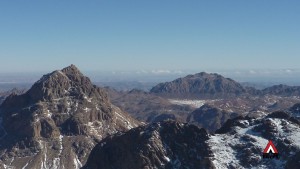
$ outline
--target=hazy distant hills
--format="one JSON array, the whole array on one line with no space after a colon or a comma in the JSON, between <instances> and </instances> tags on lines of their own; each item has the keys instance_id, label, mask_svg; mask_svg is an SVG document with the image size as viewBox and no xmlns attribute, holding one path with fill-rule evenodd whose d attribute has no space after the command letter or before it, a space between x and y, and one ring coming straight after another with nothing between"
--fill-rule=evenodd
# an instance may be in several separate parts
<instances>
[{"instance_id":1,"label":"hazy distant hills","mask_svg":"<svg viewBox=\"0 0 300 169\"><path fill-rule=\"evenodd\" d=\"M296 86L278 85L273 86L266 88L262 90L255 89L254 87L248 87L241 84L229 78L226 78L220 75L215 73L211 74L203 72L192 75L189 75L185 77L176 79L170 82L161 83L153 87L150 91L151 93L156 94L160 96L170 98L193 99L215 99L236 97L244 95L260 96L265 95L290 96L300 96L300 87Z\"/></svg>"},{"instance_id":2,"label":"hazy distant hills","mask_svg":"<svg viewBox=\"0 0 300 169\"><path fill-rule=\"evenodd\" d=\"M204 72L192 75L181 78L179 78L173 81L159 84L154 87L149 91L162 96L174 98L213 98L228 97L237 96L246 93L246 89L240 84L231 79L227 78L217 74L210 74Z\"/></svg>"},{"instance_id":3,"label":"hazy distant hills","mask_svg":"<svg viewBox=\"0 0 300 169\"><path fill-rule=\"evenodd\" d=\"M280 84L282 85L276 85L266 88L262 90L262 93L267 94L273 95L288 96L300 96L300 86L290 86L284 85Z\"/></svg>"}]
</instances>

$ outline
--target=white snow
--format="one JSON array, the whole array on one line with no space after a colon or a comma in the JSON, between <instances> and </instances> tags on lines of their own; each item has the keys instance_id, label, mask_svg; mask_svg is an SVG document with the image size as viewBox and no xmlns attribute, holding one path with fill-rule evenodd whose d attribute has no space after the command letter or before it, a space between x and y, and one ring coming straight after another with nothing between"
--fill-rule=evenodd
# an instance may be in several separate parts
<instances>
[{"instance_id":1,"label":"white snow","mask_svg":"<svg viewBox=\"0 0 300 169\"><path fill-rule=\"evenodd\" d=\"M60 158L54 158L52 164L53 165L49 167L55 169L61 168L60 167Z\"/></svg>"},{"instance_id":2,"label":"white snow","mask_svg":"<svg viewBox=\"0 0 300 169\"><path fill-rule=\"evenodd\" d=\"M167 162L171 162L170 161L169 157L165 156L163 157Z\"/></svg>"},{"instance_id":3,"label":"white snow","mask_svg":"<svg viewBox=\"0 0 300 169\"><path fill-rule=\"evenodd\" d=\"M38 117L34 119L34 123L36 123L40 121L40 117L39 119Z\"/></svg>"},{"instance_id":4,"label":"white snow","mask_svg":"<svg viewBox=\"0 0 300 169\"><path fill-rule=\"evenodd\" d=\"M198 108L204 105L206 102L205 100L188 100L184 99L186 100L181 100L169 99L169 101L171 104L182 105L189 105L195 108Z\"/></svg>"},{"instance_id":5,"label":"white snow","mask_svg":"<svg viewBox=\"0 0 300 169\"><path fill-rule=\"evenodd\" d=\"M75 108L74 112L76 112L78 108L78 102L75 103Z\"/></svg>"},{"instance_id":6,"label":"white snow","mask_svg":"<svg viewBox=\"0 0 300 169\"><path fill-rule=\"evenodd\" d=\"M93 101L92 100L92 98L88 98L87 96L84 96L84 100L85 99L89 102Z\"/></svg>"},{"instance_id":7,"label":"white snow","mask_svg":"<svg viewBox=\"0 0 300 169\"><path fill-rule=\"evenodd\" d=\"M27 165L28 167L29 162L28 161L25 165L25 166L22 167L22 169L26 169Z\"/></svg>"},{"instance_id":8,"label":"white snow","mask_svg":"<svg viewBox=\"0 0 300 169\"><path fill-rule=\"evenodd\" d=\"M59 137L59 146L60 144L59 155L57 156L60 156L63 150L63 145L62 140L63 142L63 137L61 134Z\"/></svg>"},{"instance_id":9,"label":"white snow","mask_svg":"<svg viewBox=\"0 0 300 169\"><path fill-rule=\"evenodd\" d=\"M41 165L41 169L48 169L47 164L47 147L45 143L46 142L44 142L41 140L38 141L40 148L41 146L41 153L45 156L43 157L42 158Z\"/></svg>"},{"instance_id":10,"label":"white snow","mask_svg":"<svg viewBox=\"0 0 300 169\"><path fill-rule=\"evenodd\" d=\"M65 98L56 98L51 100L55 101L59 101Z\"/></svg>"},{"instance_id":11,"label":"white snow","mask_svg":"<svg viewBox=\"0 0 300 169\"><path fill-rule=\"evenodd\" d=\"M92 109L85 107L83 110L86 112L90 111Z\"/></svg>"},{"instance_id":12,"label":"white snow","mask_svg":"<svg viewBox=\"0 0 300 169\"><path fill-rule=\"evenodd\" d=\"M47 108L47 112L46 116L49 118L53 117L52 116L52 114Z\"/></svg>"},{"instance_id":13,"label":"white snow","mask_svg":"<svg viewBox=\"0 0 300 169\"><path fill-rule=\"evenodd\" d=\"M216 134L215 136L211 136L208 142L211 147L211 149L214 153L214 157L212 160L213 163L217 169L221 169L228 168L229 164L230 164L238 168L240 167L239 162L235 157L235 153L233 149L229 146L229 143L232 143L235 141L233 140L232 140L231 136L223 135L218 135Z\"/></svg>"},{"instance_id":14,"label":"white snow","mask_svg":"<svg viewBox=\"0 0 300 169\"><path fill-rule=\"evenodd\" d=\"M87 125L89 129L89 134L94 136L98 138L99 139L103 138L102 137L101 132L102 134L103 130L107 130L109 127L108 125L106 129L106 127L102 127L104 126L102 122L98 121L93 121L95 122L89 122L86 124L84 125Z\"/></svg>"},{"instance_id":15,"label":"white snow","mask_svg":"<svg viewBox=\"0 0 300 169\"><path fill-rule=\"evenodd\" d=\"M71 108L67 108L67 110L66 114L68 114L69 116Z\"/></svg>"},{"instance_id":16,"label":"white snow","mask_svg":"<svg viewBox=\"0 0 300 169\"><path fill-rule=\"evenodd\" d=\"M227 168L231 166L235 168L243 168L236 157L239 152L233 149L234 146L240 144L245 144L241 139L242 136L247 136L253 139L253 143L259 150L260 148L262 152L269 141L261 136L261 132L253 132L253 128L257 126L258 124L251 126L247 120L242 120L238 122L245 125L245 128L239 127L234 127L235 134L216 134L209 137L211 138L207 141L210 146L214 156L212 159L213 164L219 169ZM284 119L268 118L268 119L272 124L274 128L276 128L276 136L279 140L283 138L287 138L293 142L292 144L296 146L300 149L300 130L298 126ZM280 160L274 160L273 164L275 168L282 168L286 161L278 159ZM267 165L263 163L256 166L250 168L267 168L270 166L265 166ZM261 154L253 154L252 157L261 158ZM287 128L290 132L285 131Z\"/></svg>"},{"instance_id":17,"label":"white snow","mask_svg":"<svg viewBox=\"0 0 300 169\"><path fill-rule=\"evenodd\" d=\"M125 117L119 113L115 111L115 113L117 116L116 117L126 125L127 129L130 129L135 128L131 125L130 121L128 121L126 117Z\"/></svg>"},{"instance_id":18,"label":"white snow","mask_svg":"<svg viewBox=\"0 0 300 169\"><path fill-rule=\"evenodd\" d=\"M58 73L62 75L68 79L70 79L60 70L58 70Z\"/></svg>"},{"instance_id":19,"label":"white snow","mask_svg":"<svg viewBox=\"0 0 300 169\"><path fill-rule=\"evenodd\" d=\"M78 158L78 157L76 154L75 157L73 160L75 169L80 169L82 166L82 164Z\"/></svg>"}]
</instances>

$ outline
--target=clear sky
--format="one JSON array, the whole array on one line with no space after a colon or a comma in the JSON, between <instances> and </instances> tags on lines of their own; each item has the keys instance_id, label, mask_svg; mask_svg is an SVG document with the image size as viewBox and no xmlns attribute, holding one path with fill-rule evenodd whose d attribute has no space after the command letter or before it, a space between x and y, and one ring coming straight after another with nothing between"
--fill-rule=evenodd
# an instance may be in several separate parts
<instances>
[{"instance_id":1,"label":"clear sky","mask_svg":"<svg viewBox=\"0 0 300 169\"><path fill-rule=\"evenodd\" d=\"M295 69L300 67L300 0L294 0L225 0L134 0L105 0L2 0L0 4L0 72L23 72L48 71L61 68L73 63L84 71L139 70L174 70L191 69L201 71L207 69Z\"/></svg>"}]
</instances>

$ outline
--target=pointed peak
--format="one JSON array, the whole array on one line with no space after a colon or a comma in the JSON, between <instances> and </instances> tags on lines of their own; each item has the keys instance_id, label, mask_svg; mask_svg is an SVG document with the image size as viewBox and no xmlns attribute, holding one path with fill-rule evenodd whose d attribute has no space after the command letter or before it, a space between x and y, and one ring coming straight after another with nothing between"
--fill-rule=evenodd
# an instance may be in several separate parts
<instances>
[{"instance_id":1,"label":"pointed peak","mask_svg":"<svg viewBox=\"0 0 300 169\"><path fill-rule=\"evenodd\" d=\"M61 70L62 72L68 74L72 74L76 73L77 74L81 74L80 70L74 65L72 63L70 66L66 67Z\"/></svg>"}]
</instances>

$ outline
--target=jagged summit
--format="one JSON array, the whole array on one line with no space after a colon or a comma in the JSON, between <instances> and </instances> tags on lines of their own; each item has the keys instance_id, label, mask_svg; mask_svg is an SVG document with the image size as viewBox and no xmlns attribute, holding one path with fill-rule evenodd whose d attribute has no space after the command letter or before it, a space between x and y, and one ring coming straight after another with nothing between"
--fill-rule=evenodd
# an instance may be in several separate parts
<instances>
[{"instance_id":1,"label":"jagged summit","mask_svg":"<svg viewBox=\"0 0 300 169\"><path fill-rule=\"evenodd\" d=\"M93 95L98 94L99 97L107 97L105 92L101 89L100 89L93 85L90 79L82 74L78 68L74 65L65 68L61 70L57 70L45 75L32 86L25 94L27 98L22 102L23 106L34 103L40 101L50 101L54 99L58 99L66 96L83 97L86 95ZM20 98L19 96L13 95L6 100L7 103L11 98L15 101L16 97ZM6 107L6 103L4 102L2 107ZM94 90L98 90L97 92Z\"/></svg>"},{"instance_id":2,"label":"jagged summit","mask_svg":"<svg viewBox=\"0 0 300 169\"><path fill-rule=\"evenodd\" d=\"M72 65L61 70L55 71L44 76L31 87L26 93L19 95L9 95L0 107L0 113L3 128L0 126L0 150L5 152L2 157L9 159L12 157L22 158L24 156L28 156L32 159L31 168L39 168L40 164L45 166L41 168L52 168L49 166L56 166L59 168L76 168L69 165L81 166L85 161L89 152L95 143L108 135L114 134L119 131L125 131L137 126L140 123L130 117L127 113L122 112L119 108L111 104L106 93L103 89L93 85L90 79L82 74L76 66ZM63 161L57 161L64 153L71 155ZM37 154L46 154L47 158L43 163ZM50 155L48 150L51 146L64 147L55 149ZM15 160L16 164L10 165L19 168L25 165ZM2 161L7 165L7 160Z\"/></svg>"},{"instance_id":3,"label":"jagged summit","mask_svg":"<svg viewBox=\"0 0 300 169\"><path fill-rule=\"evenodd\" d=\"M39 83L45 81L46 81L50 78L56 77L59 76L63 76L69 79L69 80L73 80L75 82L77 81L75 80L84 76L80 71L75 65L71 64L70 66L66 67L61 70L56 70L50 73L45 75L38 81L36 82Z\"/></svg>"}]
</instances>

